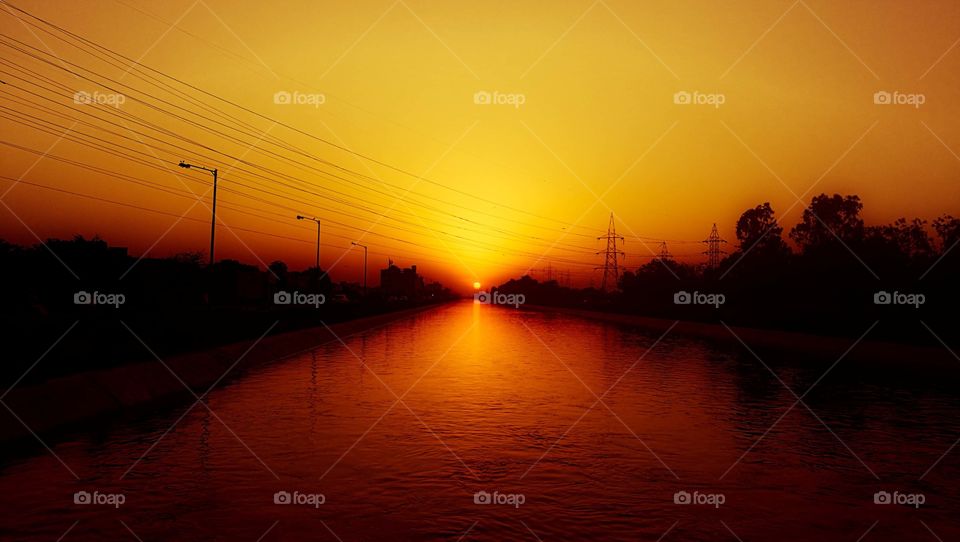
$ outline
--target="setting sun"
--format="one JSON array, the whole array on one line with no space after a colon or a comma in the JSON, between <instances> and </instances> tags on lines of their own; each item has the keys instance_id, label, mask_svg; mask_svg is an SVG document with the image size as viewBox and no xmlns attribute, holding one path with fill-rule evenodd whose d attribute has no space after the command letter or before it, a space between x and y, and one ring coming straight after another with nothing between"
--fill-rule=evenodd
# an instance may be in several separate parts
<instances>
[{"instance_id":1,"label":"setting sun","mask_svg":"<svg viewBox=\"0 0 960 542\"><path fill-rule=\"evenodd\" d=\"M481 285L481 283L477 281L473 282L473 288L476 289L480 289Z\"/></svg>"}]
</instances>

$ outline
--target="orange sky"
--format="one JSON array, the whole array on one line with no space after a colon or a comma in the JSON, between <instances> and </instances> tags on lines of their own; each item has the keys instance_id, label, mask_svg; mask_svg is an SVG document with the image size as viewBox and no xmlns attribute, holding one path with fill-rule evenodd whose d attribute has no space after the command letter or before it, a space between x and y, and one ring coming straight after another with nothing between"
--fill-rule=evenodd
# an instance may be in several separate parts
<instances>
[{"instance_id":1,"label":"orange sky","mask_svg":"<svg viewBox=\"0 0 960 542\"><path fill-rule=\"evenodd\" d=\"M119 179L1 145L0 175L164 212L153 213L1 179L0 237L21 243L81 233L158 256L208 249L208 204L171 194L208 189L209 175L175 167L180 159L221 169L217 255L263 265L280 258L296 269L313 264L315 228L293 218L297 213L316 215L324 222L322 259L336 280L359 280L361 254L349 242L358 238L370 246L371 281L388 256L452 285L488 284L550 265L582 285L597 278L599 241L612 210L626 242L628 268L643 264L658 247L654 239L669 239L670 252L690 262L701 259L701 241L716 221L724 238L734 240L734 223L743 209L769 200L791 228L809 198L823 191L860 194L868 223L959 212L960 149L960 6L956 2L824 1L638 2L423 2L415 0L262 3L209 0L63 2L16 0L13 5L183 81L311 135L305 135L184 87L175 87L206 107L165 90L14 18L9 7L0 16L4 48L0 106L61 125L43 132L9 120L9 110L0 110L0 140L135 178ZM130 86L120 107L73 103L75 91L110 93L108 88L62 71L70 62ZM80 145L69 137L99 138L131 148L119 151L160 169ZM873 103L877 91L922 96L922 106ZM411 173L403 173L320 142L317 137ZM714 102L722 105L674 103L677 91ZM274 94L286 90L306 103L275 104ZM207 132L167 113L202 122L220 134ZM507 103L474 103L478 91ZM219 127L196 113L243 130ZM57 56L47 57L9 38ZM43 63L9 45L51 61ZM236 165L228 155L254 163Z\"/></svg>"}]
</instances>

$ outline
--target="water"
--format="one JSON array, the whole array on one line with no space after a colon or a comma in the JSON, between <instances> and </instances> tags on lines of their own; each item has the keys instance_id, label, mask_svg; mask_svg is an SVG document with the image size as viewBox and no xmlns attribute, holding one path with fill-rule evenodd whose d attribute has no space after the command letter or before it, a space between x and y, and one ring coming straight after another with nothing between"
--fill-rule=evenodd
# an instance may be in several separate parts
<instances>
[{"instance_id":1,"label":"water","mask_svg":"<svg viewBox=\"0 0 960 542\"><path fill-rule=\"evenodd\" d=\"M44 448L5 461L0 472L0 538L22 540L336 540L716 540L949 540L958 537L960 449L943 456L960 435L960 400L943 378L917 376L906 362L902 375L866 376L863 369L841 365L820 381L805 399L812 413L790 393L757 359L739 349L715 346L672 334L647 333L576 318L464 303L439 308L356 336L248 374L209 395L206 405L178 404L150 417L118 422L92 435L63 438L50 446L65 466ZM830 363L787 363L764 359L798 395L815 383ZM923 494L923 506L874 505L875 491ZM125 496L122 506L73 504L77 490ZM277 491L323 496L323 505L273 503ZM685 491L721 505L675 503L676 492ZM476 491L497 492L504 504L474 504Z\"/></svg>"}]
</instances>

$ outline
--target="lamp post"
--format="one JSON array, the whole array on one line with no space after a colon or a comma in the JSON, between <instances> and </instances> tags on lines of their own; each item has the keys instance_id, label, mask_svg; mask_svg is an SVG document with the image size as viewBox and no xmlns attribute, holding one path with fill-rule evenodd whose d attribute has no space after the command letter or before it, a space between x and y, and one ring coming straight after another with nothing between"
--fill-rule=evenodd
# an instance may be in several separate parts
<instances>
[{"instance_id":1,"label":"lamp post","mask_svg":"<svg viewBox=\"0 0 960 542\"><path fill-rule=\"evenodd\" d=\"M363 279L363 287L364 297L367 293L367 253L368 247L355 241L351 244L360 247L364 249Z\"/></svg>"},{"instance_id":2,"label":"lamp post","mask_svg":"<svg viewBox=\"0 0 960 542\"><path fill-rule=\"evenodd\" d=\"M214 253L215 229L216 219L216 209L217 179L218 171L215 167L213 169L202 166L193 165L180 160L179 167L190 169L191 168L198 169L212 173L213 177L213 188L212 211L211 231L210 240L210 267L214 264L215 260Z\"/></svg>"},{"instance_id":3,"label":"lamp post","mask_svg":"<svg viewBox=\"0 0 960 542\"><path fill-rule=\"evenodd\" d=\"M320 247L321 227L321 223L319 219L315 217L308 217L300 215L297 215L297 220L310 220L314 221L317 225L317 234L316 257L316 266L319 275L320 263Z\"/></svg>"}]
</instances>

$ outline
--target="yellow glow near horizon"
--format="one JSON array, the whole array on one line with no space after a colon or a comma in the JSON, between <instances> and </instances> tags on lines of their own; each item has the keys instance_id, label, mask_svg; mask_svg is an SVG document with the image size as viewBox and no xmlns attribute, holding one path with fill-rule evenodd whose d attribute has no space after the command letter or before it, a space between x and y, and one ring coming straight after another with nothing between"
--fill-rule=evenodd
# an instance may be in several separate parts
<instances>
[{"instance_id":1,"label":"yellow glow near horizon","mask_svg":"<svg viewBox=\"0 0 960 542\"><path fill-rule=\"evenodd\" d=\"M364 261L353 240L369 245L369 279L373 282L388 259L458 289L467 289L463 276L484 276L488 285L527 273L570 272L573 285L585 286L598 277L597 236L604 234L611 210L617 215L617 233L627 236L625 268L637 268L656 254L658 243L637 238L671 239L669 251L684 262L703 262L702 245L714 221L727 242L735 242L735 221L744 210L769 200L788 231L809 199L820 192L860 195L869 224L958 212L960 119L960 48L952 48L960 22L960 4L954 0L896 1L732 0L723 4L666 0L437 2L373 0L320 4L306 0L275 4L225 0L116 3L11 0L17 6L202 89L311 134L413 173L411 177L211 99L207 101L252 125L252 135L232 141L175 120L128 99L121 111L230 154L207 161L202 150L147 149L138 142L78 125L74 127L129 147L166 173L0 118L0 139L182 191L207 192L211 176L175 167L179 159L220 169L216 255L262 266L279 259L298 270L314 264L317 228L294 218L299 213L321 220L321 265L337 280L358 281ZM26 181L163 211L161 215L1 180L4 201L18 216L0 209L0 238L31 245L41 238L99 234L110 243L155 256L207 249L210 214L205 204L74 167L6 146L0 149L0 175ZM199 113L204 111L57 40L41 41L8 13L0 13L2 33L81 65ZM71 90L107 91L5 47L3 57L53 78ZM925 94L923 106L874 104L877 91ZM675 102L675 94L723 94L722 105ZM34 88L11 74L2 89L23 100L39 100L12 87ZM253 180L231 156L271 168ZM356 172L335 171L306 157L315 156ZM302 155L269 144L270 136L304 151ZM23 107L25 111L68 126L73 122ZM90 121L55 104L56 111Z\"/></svg>"},{"instance_id":2,"label":"yellow glow near horizon","mask_svg":"<svg viewBox=\"0 0 960 542\"><path fill-rule=\"evenodd\" d=\"M479 290L481 287L481 283L477 281L473 282L473 287L475 290Z\"/></svg>"}]
</instances>

